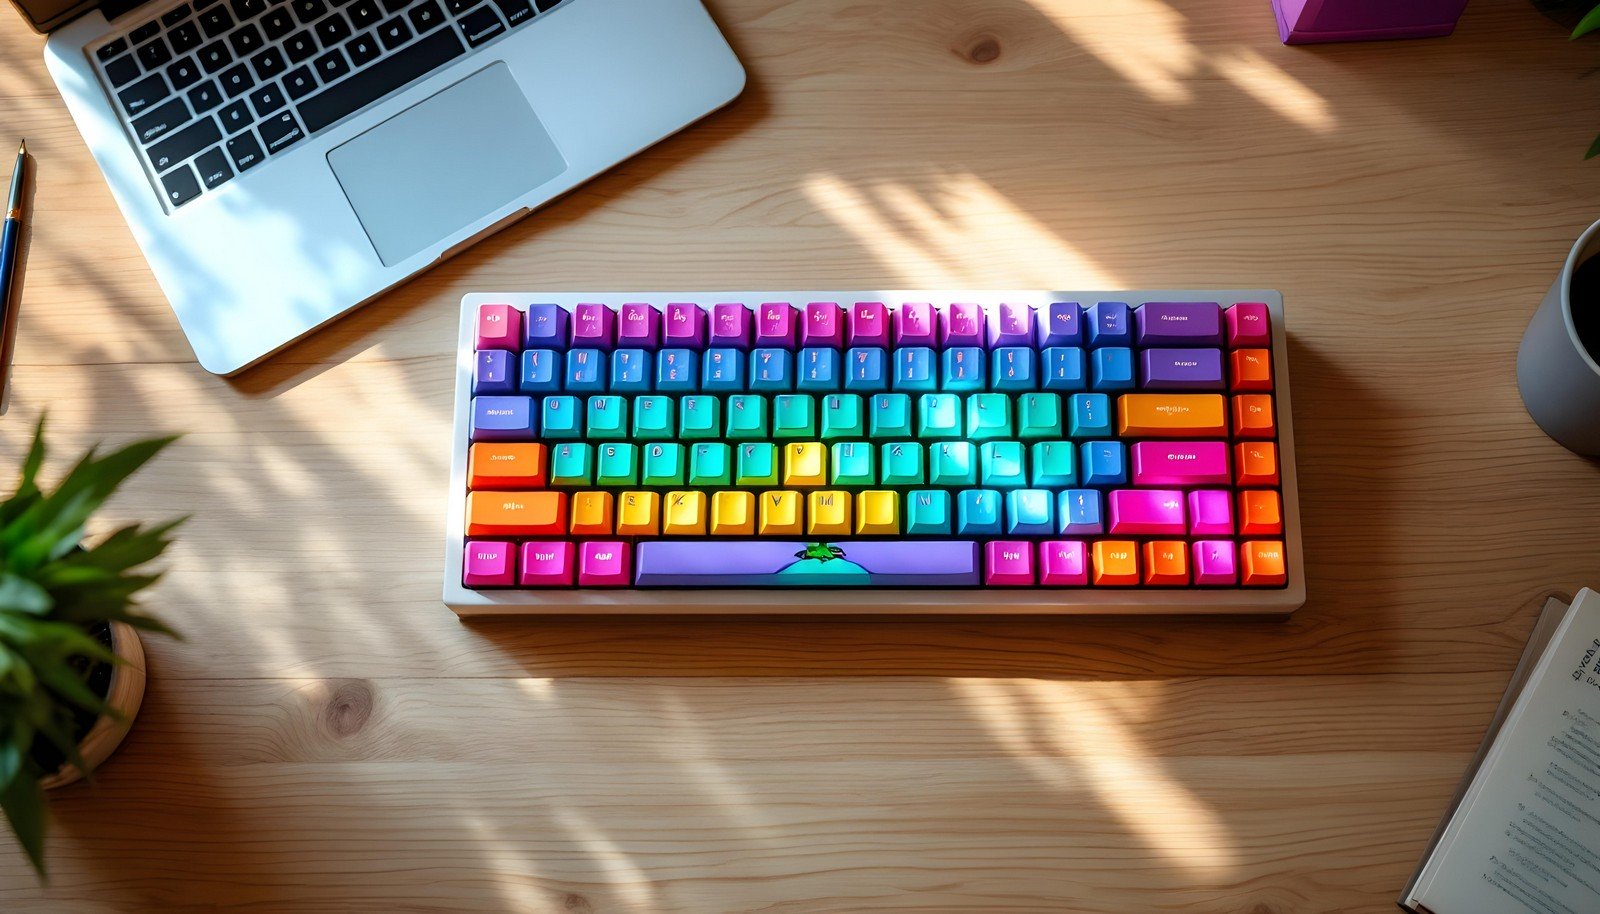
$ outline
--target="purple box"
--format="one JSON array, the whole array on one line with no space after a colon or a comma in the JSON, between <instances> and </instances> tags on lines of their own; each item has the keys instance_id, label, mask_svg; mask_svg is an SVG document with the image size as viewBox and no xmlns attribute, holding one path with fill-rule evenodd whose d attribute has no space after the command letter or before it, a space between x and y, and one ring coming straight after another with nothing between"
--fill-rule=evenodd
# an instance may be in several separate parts
<instances>
[{"instance_id":1,"label":"purple box","mask_svg":"<svg viewBox=\"0 0 1600 914\"><path fill-rule=\"evenodd\" d=\"M1431 37L1441 37L1451 34L1468 0L1272 0L1282 40L1287 44Z\"/></svg>"}]
</instances>

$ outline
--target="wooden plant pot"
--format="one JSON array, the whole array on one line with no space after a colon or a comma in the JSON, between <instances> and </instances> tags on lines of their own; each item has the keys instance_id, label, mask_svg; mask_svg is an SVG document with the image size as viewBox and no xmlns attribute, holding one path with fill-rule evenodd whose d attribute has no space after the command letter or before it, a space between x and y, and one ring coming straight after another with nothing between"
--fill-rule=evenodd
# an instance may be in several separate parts
<instances>
[{"instance_id":1,"label":"wooden plant pot","mask_svg":"<svg viewBox=\"0 0 1600 914\"><path fill-rule=\"evenodd\" d=\"M120 719L104 713L97 719L79 744L79 752L90 771L95 770L113 753L126 736L141 705L146 683L146 663L141 640L136 630L121 622L111 622L110 627L112 651L122 662L114 666L106 697L107 706L120 715ZM61 787L81 779L84 774L69 762L40 780L43 789Z\"/></svg>"}]
</instances>

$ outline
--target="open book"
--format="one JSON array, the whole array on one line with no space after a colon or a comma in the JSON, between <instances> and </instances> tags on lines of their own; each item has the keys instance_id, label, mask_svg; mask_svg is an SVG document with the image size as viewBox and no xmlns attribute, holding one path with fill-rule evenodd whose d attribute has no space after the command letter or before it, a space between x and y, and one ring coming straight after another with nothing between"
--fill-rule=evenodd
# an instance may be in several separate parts
<instances>
[{"instance_id":1,"label":"open book","mask_svg":"<svg viewBox=\"0 0 1600 914\"><path fill-rule=\"evenodd\" d=\"M1600 594L1584 588L1570 606L1554 599L1548 601L1481 747L1418 870L1400 898L1401 907L1419 914L1590 914L1600 911Z\"/></svg>"}]
</instances>

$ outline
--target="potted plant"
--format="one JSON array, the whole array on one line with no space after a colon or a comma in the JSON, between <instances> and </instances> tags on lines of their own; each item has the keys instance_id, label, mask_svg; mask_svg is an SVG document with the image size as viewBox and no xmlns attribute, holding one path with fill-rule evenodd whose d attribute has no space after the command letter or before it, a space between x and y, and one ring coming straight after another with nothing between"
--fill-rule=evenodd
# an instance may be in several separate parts
<instances>
[{"instance_id":1,"label":"potted plant","mask_svg":"<svg viewBox=\"0 0 1600 914\"><path fill-rule=\"evenodd\" d=\"M92 449L48 492L37 483L45 452L42 419L24 459L16 491L0 503L0 808L35 868L44 875L43 849L47 814L43 791L90 774L119 745L140 705L144 686L143 652L137 631L173 632L138 608L133 597L159 577L136 571L163 553L178 520L151 527L131 525L86 542L84 524L120 484L174 439L164 438L138 442L102 456Z\"/></svg>"}]
</instances>

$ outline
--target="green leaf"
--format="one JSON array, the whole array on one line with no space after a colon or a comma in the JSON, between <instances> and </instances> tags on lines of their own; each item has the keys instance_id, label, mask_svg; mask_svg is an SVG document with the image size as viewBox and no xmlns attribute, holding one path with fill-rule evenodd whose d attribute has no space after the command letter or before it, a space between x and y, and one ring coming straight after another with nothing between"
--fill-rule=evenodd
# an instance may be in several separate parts
<instances>
[{"instance_id":1,"label":"green leaf","mask_svg":"<svg viewBox=\"0 0 1600 914\"><path fill-rule=\"evenodd\" d=\"M1591 144L1585 156L1585 160L1600 156L1600 136L1598 136Z\"/></svg>"},{"instance_id":2,"label":"green leaf","mask_svg":"<svg viewBox=\"0 0 1600 914\"><path fill-rule=\"evenodd\" d=\"M54 601L48 591L37 583L6 571L0 571L0 609L37 615L46 613L54 606Z\"/></svg>"},{"instance_id":3,"label":"green leaf","mask_svg":"<svg viewBox=\"0 0 1600 914\"><path fill-rule=\"evenodd\" d=\"M1596 6L1580 20L1570 37L1575 40L1600 28L1600 6Z\"/></svg>"},{"instance_id":4,"label":"green leaf","mask_svg":"<svg viewBox=\"0 0 1600 914\"><path fill-rule=\"evenodd\" d=\"M25 764L10 780L0 786L0 805L19 843L42 878L46 872L43 854L47 823L47 814L44 796L32 766Z\"/></svg>"}]
</instances>

